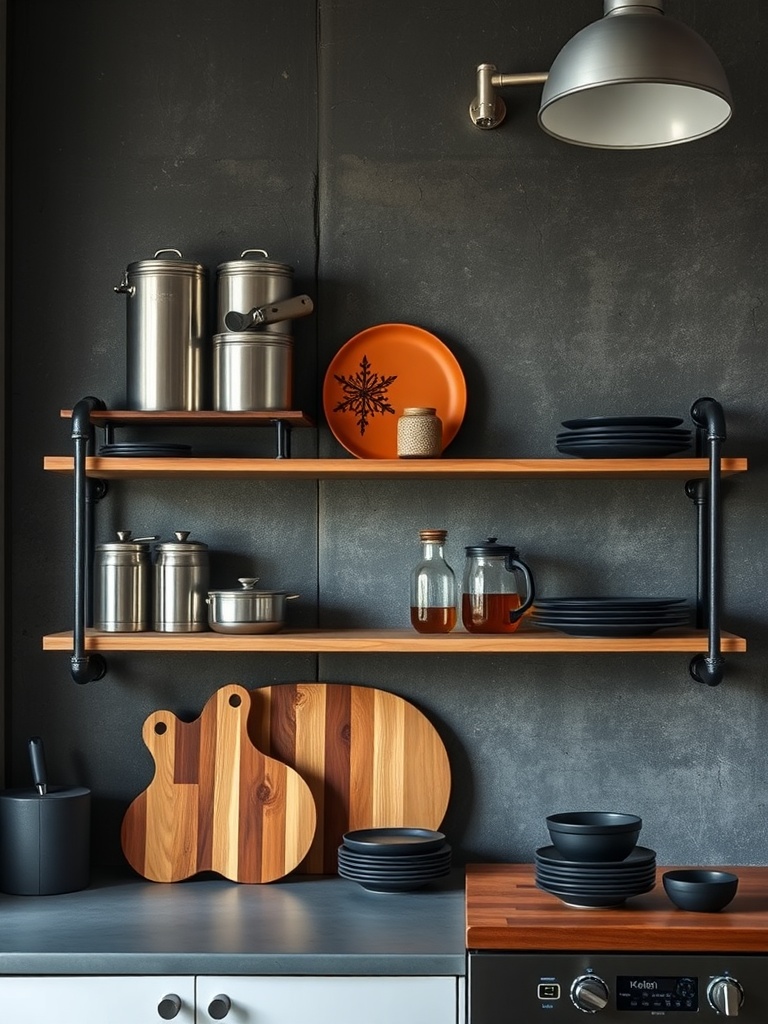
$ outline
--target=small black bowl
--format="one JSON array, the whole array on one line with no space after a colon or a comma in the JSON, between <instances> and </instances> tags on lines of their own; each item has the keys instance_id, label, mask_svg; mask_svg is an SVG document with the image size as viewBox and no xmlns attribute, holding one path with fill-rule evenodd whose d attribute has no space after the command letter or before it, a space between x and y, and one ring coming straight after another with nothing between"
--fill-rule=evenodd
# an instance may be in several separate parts
<instances>
[{"instance_id":1,"label":"small black bowl","mask_svg":"<svg viewBox=\"0 0 768 1024\"><path fill-rule=\"evenodd\" d=\"M574 861L621 861L629 855L636 845L642 825L642 819L634 815L611 812L572 812L549 815L546 820L552 843L563 856Z\"/></svg>"},{"instance_id":2,"label":"small black bowl","mask_svg":"<svg viewBox=\"0 0 768 1024\"><path fill-rule=\"evenodd\" d=\"M734 899L738 885L738 876L723 871L704 869L684 869L665 872L662 877L663 885L669 899L680 909L697 912L715 912L723 909Z\"/></svg>"}]
</instances>

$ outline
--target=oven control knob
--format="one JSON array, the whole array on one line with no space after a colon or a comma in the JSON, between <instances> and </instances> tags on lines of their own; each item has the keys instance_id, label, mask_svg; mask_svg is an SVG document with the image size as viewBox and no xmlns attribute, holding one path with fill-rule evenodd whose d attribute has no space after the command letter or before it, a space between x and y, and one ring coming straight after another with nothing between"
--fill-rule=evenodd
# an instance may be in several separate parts
<instances>
[{"instance_id":1,"label":"oven control knob","mask_svg":"<svg viewBox=\"0 0 768 1024\"><path fill-rule=\"evenodd\" d=\"M740 983L733 977L717 977L710 982L707 991L708 1001L718 1014L729 1016L738 1016L739 1010L743 1003L744 995Z\"/></svg>"},{"instance_id":2,"label":"oven control knob","mask_svg":"<svg viewBox=\"0 0 768 1024\"><path fill-rule=\"evenodd\" d=\"M609 996L608 987L604 981L595 975L585 975L575 979L571 986L570 993L572 1001L579 1010L588 1013L594 1013L605 1008L608 1004Z\"/></svg>"}]
</instances>

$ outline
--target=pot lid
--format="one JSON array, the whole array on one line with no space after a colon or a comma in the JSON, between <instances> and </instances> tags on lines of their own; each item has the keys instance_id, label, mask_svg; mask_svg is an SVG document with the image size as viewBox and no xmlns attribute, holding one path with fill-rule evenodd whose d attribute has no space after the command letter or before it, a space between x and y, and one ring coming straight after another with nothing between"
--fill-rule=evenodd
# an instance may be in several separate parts
<instances>
[{"instance_id":1,"label":"pot lid","mask_svg":"<svg viewBox=\"0 0 768 1024\"><path fill-rule=\"evenodd\" d=\"M472 546L466 546L465 551L468 556L497 557L503 557L510 556L514 558L518 558L518 552L515 547L507 545L497 544L497 537L489 537L486 543Z\"/></svg>"},{"instance_id":2,"label":"pot lid","mask_svg":"<svg viewBox=\"0 0 768 1024\"><path fill-rule=\"evenodd\" d=\"M156 546L158 551L178 551L201 550L208 550L208 545L202 542L187 540L190 531L177 531L174 533L175 541L162 542Z\"/></svg>"},{"instance_id":3,"label":"pot lid","mask_svg":"<svg viewBox=\"0 0 768 1024\"><path fill-rule=\"evenodd\" d=\"M196 276L203 274L205 270L204 266L196 261L184 259L180 250L172 248L166 248L155 251L153 258L133 262L127 265L127 274L164 273L190 273ZM172 254L167 258L160 258L164 254Z\"/></svg>"},{"instance_id":4,"label":"pot lid","mask_svg":"<svg viewBox=\"0 0 768 1024\"><path fill-rule=\"evenodd\" d=\"M247 249L242 252L239 259L218 264L217 270L219 274L240 273L259 273L263 272L277 275L288 276L293 275L294 268L286 264L269 259L268 251L261 249Z\"/></svg>"},{"instance_id":5,"label":"pot lid","mask_svg":"<svg viewBox=\"0 0 768 1024\"><path fill-rule=\"evenodd\" d=\"M236 598L247 598L255 596L263 597L278 596L288 594L286 590L258 590L254 589L259 578L238 578L238 582L242 585L240 589L230 589L212 590L208 592L209 596L224 596Z\"/></svg>"},{"instance_id":6,"label":"pot lid","mask_svg":"<svg viewBox=\"0 0 768 1024\"><path fill-rule=\"evenodd\" d=\"M96 550L103 551L149 551L150 543L158 539L157 535L148 537L136 538L131 537L131 531L116 531L117 541L108 542L96 545Z\"/></svg>"}]
</instances>

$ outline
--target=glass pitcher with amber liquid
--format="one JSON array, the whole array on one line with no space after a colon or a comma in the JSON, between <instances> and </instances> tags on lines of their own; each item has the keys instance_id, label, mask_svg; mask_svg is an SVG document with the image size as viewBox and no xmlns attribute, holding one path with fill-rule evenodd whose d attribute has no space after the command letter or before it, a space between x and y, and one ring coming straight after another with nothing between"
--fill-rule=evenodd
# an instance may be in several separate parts
<instances>
[{"instance_id":1,"label":"glass pitcher with amber liquid","mask_svg":"<svg viewBox=\"0 0 768 1024\"><path fill-rule=\"evenodd\" d=\"M466 558L462 586L462 622L467 631L477 633L510 633L516 630L524 614L533 602L535 594L533 577L530 569L520 558L515 547L498 544L493 536L486 543L465 548Z\"/></svg>"}]
</instances>

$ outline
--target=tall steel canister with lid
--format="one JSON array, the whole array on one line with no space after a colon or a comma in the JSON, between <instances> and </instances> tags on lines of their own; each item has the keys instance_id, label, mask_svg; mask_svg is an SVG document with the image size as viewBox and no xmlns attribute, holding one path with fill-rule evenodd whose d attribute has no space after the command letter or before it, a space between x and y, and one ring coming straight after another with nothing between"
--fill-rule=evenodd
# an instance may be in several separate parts
<instances>
[{"instance_id":1,"label":"tall steel canister with lid","mask_svg":"<svg viewBox=\"0 0 768 1024\"><path fill-rule=\"evenodd\" d=\"M192 632L203 631L208 628L206 601L209 589L209 568L208 545L198 541L189 541L189 531L179 531L174 534L174 540L156 545L156 559L154 567L154 629L160 632Z\"/></svg>"},{"instance_id":2,"label":"tall steel canister with lid","mask_svg":"<svg viewBox=\"0 0 768 1024\"><path fill-rule=\"evenodd\" d=\"M94 627L103 632L137 632L150 630L151 570L150 544L156 537L131 539L131 531L118 531L116 541L96 545L94 561Z\"/></svg>"},{"instance_id":3,"label":"tall steel canister with lid","mask_svg":"<svg viewBox=\"0 0 768 1024\"><path fill-rule=\"evenodd\" d=\"M291 296L293 292L293 267L269 258L267 251L262 249L249 249L242 252L239 259L220 264L217 269L217 298L218 306L216 334L225 334L228 330L224 320L228 311L246 313L253 309L263 307ZM285 333L288 320L271 324L265 324L259 327L259 333Z\"/></svg>"},{"instance_id":4,"label":"tall steel canister with lid","mask_svg":"<svg viewBox=\"0 0 768 1024\"><path fill-rule=\"evenodd\" d=\"M127 296L127 404L129 409L148 411L198 411L204 408L206 316L205 305L205 268L197 262L184 259L178 249L160 249L151 258L129 264L121 282L114 290Z\"/></svg>"}]
</instances>

